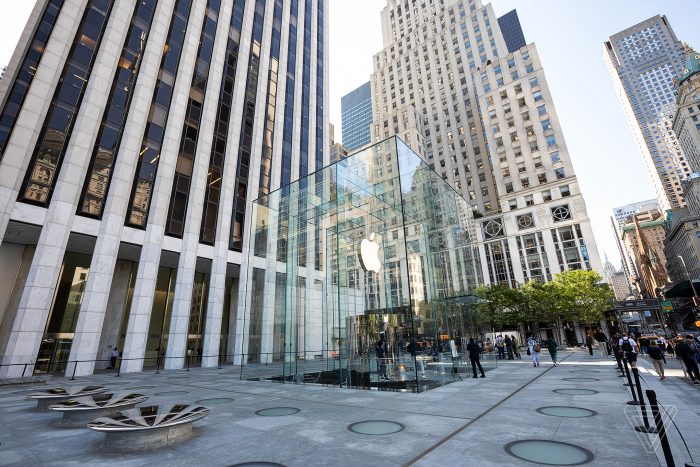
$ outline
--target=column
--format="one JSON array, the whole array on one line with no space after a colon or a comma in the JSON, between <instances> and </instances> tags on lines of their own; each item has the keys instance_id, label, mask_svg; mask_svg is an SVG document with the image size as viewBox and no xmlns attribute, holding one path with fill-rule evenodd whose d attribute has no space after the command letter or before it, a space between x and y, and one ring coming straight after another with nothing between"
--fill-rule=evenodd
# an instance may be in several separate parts
<instances>
[{"instance_id":1,"label":"column","mask_svg":"<svg viewBox=\"0 0 700 467\"><path fill-rule=\"evenodd\" d=\"M107 86L116 68L120 46L124 39L135 0L129 0L128 8L112 10L75 123L59 174L56 179L52 198L37 245L36 251L8 341L4 363L17 363L16 358L33 361L39 349L59 278L77 204L90 160L91 150L99 128L100 116L107 100ZM8 376L22 371L21 367L2 367L0 373ZM99 323L90 323L95 327Z\"/></svg>"},{"instance_id":2,"label":"column","mask_svg":"<svg viewBox=\"0 0 700 467\"><path fill-rule=\"evenodd\" d=\"M167 121L162 149L150 205L144 241L141 253L123 353L122 372L137 372L142 370L148 334L162 244L165 234L165 228L183 124L196 58L202 24L207 2L194 2L191 11L185 41L183 46L169 115Z\"/></svg>"},{"instance_id":3,"label":"column","mask_svg":"<svg viewBox=\"0 0 700 467\"><path fill-rule=\"evenodd\" d=\"M153 21L138 80L118 154L114 165L112 177L94 249L89 272L71 349L70 360L93 360L97 358L101 327L95 328L89 323L102 322L106 311L121 239L135 171L139 156L141 140L148 115L148 111L155 85L164 45L175 0L160 0ZM92 374L94 366L91 362L82 362L75 370L77 376Z\"/></svg>"},{"instance_id":4,"label":"column","mask_svg":"<svg viewBox=\"0 0 700 467\"><path fill-rule=\"evenodd\" d=\"M233 2L224 2L220 8L216 36L210 68L205 102L202 111L203 116L200 125L199 139L191 182L188 206L174 295L174 299L165 364L165 369L175 369L182 368L186 354L192 295L204 200L208 175L209 163L220 90ZM210 355L203 348L203 355Z\"/></svg>"}]
</instances>

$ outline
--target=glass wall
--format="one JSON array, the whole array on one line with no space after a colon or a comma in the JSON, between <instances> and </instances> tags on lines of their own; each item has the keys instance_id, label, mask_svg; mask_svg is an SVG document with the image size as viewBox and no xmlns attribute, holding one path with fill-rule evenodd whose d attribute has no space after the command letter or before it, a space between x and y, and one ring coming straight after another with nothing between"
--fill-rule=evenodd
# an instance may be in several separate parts
<instances>
[{"instance_id":1,"label":"glass wall","mask_svg":"<svg viewBox=\"0 0 700 467\"><path fill-rule=\"evenodd\" d=\"M471 369L464 353L465 339L476 336L477 316L472 311L472 292L481 281L472 208L416 154L398 138L391 138L368 148L255 201L248 262L246 298L241 322L242 378L284 382L313 383L352 387L418 391L448 383ZM320 245L321 267L305 259L305 245Z\"/></svg>"}]
</instances>

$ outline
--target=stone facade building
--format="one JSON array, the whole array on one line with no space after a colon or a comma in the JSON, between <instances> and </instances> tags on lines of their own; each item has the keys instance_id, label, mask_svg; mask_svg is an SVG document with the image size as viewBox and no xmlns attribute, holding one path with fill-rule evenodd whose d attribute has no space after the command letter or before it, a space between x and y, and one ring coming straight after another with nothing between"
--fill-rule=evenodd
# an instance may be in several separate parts
<instances>
[{"instance_id":1,"label":"stone facade building","mask_svg":"<svg viewBox=\"0 0 700 467\"><path fill-rule=\"evenodd\" d=\"M107 351L116 345L123 354L121 371L138 371L165 358L165 368L181 368L188 357L211 367L235 352L236 315L242 259L248 249L252 200L328 164L327 82L328 1L320 0L38 0L0 84L0 356L4 365L29 363L29 370L65 370L80 376L106 364ZM320 251L320 239L311 231L304 240L311 258ZM22 373L22 366L2 366L0 377Z\"/></svg>"},{"instance_id":2,"label":"stone facade building","mask_svg":"<svg viewBox=\"0 0 700 467\"><path fill-rule=\"evenodd\" d=\"M602 274L603 270L588 216L537 50L534 44L525 45L510 53L491 4L482 5L479 0L447 0L443 2L424 3L389 0L382 13L384 49L375 55L372 79L373 117L373 138L377 141L397 133L473 206L478 219L482 269L486 283L521 284L533 279L548 280L558 272L569 269L594 269Z\"/></svg>"}]
</instances>

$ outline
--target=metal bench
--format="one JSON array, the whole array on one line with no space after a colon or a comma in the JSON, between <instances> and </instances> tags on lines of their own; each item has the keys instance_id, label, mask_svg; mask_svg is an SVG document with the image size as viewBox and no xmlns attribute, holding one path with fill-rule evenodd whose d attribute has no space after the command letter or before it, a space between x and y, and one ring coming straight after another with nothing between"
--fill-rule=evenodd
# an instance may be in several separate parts
<instances>
[{"instance_id":1,"label":"metal bench","mask_svg":"<svg viewBox=\"0 0 700 467\"><path fill-rule=\"evenodd\" d=\"M121 393L105 393L92 396L86 396L68 400L50 405L49 409L63 414L60 424L66 427L84 427L94 419L132 408L148 399L146 395L123 392Z\"/></svg>"},{"instance_id":2,"label":"metal bench","mask_svg":"<svg viewBox=\"0 0 700 467\"><path fill-rule=\"evenodd\" d=\"M170 405L139 407L123 411L111 416L97 418L88 424L89 429L105 433L105 446L112 449L134 451L157 448L187 439L193 435L192 423L205 417L209 414L209 409L200 406L181 404Z\"/></svg>"},{"instance_id":3,"label":"metal bench","mask_svg":"<svg viewBox=\"0 0 700 467\"><path fill-rule=\"evenodd\" d=\"M79 397L96 395L107 391L107 388L100 386L74 386L65 388L61 387L53 388L38 392L32 393L27 396L30 399L37 400L37 408L41 410L48 410L49 406L55 403L64 401L70 399L74 399Z\"/></svg>"}]
</instances>

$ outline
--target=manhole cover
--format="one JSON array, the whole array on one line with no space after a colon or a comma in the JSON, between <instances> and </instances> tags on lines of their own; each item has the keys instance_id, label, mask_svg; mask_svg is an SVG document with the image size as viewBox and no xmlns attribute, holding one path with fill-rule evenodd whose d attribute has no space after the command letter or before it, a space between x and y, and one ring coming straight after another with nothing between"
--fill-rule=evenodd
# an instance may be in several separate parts
<instances>
[{"instance_id":1,"label":"manhole cover","mask_svg":"<svg viewBox=\"0 0 700 467\"><path fill-rule=\"evenodd\" d=\"M560 389L555 389L552 391L559 394L570 395L591 395L598 394L598 391L594 390L587 389L571 388L562 388Z\"/></svg>"},{"instance_id":2,"label":"manhole cover","mask_svg":"<svg viewBox=\"0 0 700 467\"><path fill-rule=\"evenodd\" d=\"M166 392L161 392L154 394L157 396L168 396L183 395L188 393L188 391L164 391Z\"/></svg>"},{"instance_id":3,"label":"manhole cover","mask_svg":"<svg viewBox=\"0 0 700 467\"><path fill-rule=\"evenodd\" d=\"M286 467L282 464L281 464L270 462L258 462L252 461L254 462L247 462L243 463L233 464L227 467Z\"/></svg>"},{"instance_id":4,"label":"manhole cover","mask_svg":"<svg viewBox=\"0 0 700 467\"><path fill-rule=\"evenodd\" d=\"M257 415L264 416L286 416L295 414L299 412L300 410L296 408L290 407L273 407L259 410L255 412Z\"/></svg>"},{"instance_id":5,"label":"manhole cover","mask_svg":"<svg viewBox=\"0 0 700 467\"><path fill-rule=\"evenodd\" d=\"M231 402L235 399L232 398L211 398L207 399L204 399L196 401L196 403L201 404L207 404L211 405L224 404L230 402Z\"/></svg>"},{"instance_id":6,"label":"manhole cover","mask_svg":"<svg viewBox=\"0 0 700 467\"><path fill-rule=\"evenodd\" d=\"M595 411L583 408L567 406L548 406L544 407L541 407L535 410L540 413L551 416L571 418L581 418L593 416L597 414Z\"/></svg>"},{"instance_id":7,"label":"manhole cover","mask_svg":"<svg viewBox=\"0 0 700 467\"><path fill-rule=\"evenodd\" d=\"M361 434L370 435L381 435L395 433L401 431L405 428L402 424L396 422L383 420L369 420L351 424L348 428L350 431Z\"/></svg>"},{"instance_id":8,"label":"manhole cover","mask_svg":"<svg viewBox=\"0 0 700 467\"><path fill-rule=\"evenodd\" d=\"M589 451L581 447L572 444L554 441L532 439L534 440L522 440L509 443L504 446L505 451L512 456L522 460L547 465L558 465L563 466L580 465L590 462L594 459L594 455Z\"/></svg>"},{"instance_id":9,"label":"manhole cover","mask_svg":"<svg viewBox=\"0 0 700 467\"><path fill-rule=\"evenodd\" d=\"M579 377L572 377L570 378L563 378L564 381L577 382L593 382L598 381L600 380L595 378Z\"/></svg>"}]
</instances>

